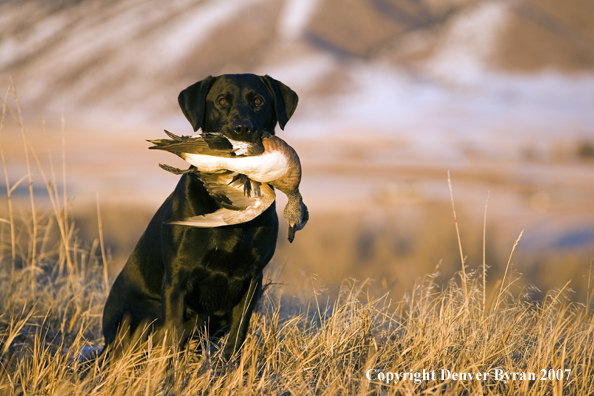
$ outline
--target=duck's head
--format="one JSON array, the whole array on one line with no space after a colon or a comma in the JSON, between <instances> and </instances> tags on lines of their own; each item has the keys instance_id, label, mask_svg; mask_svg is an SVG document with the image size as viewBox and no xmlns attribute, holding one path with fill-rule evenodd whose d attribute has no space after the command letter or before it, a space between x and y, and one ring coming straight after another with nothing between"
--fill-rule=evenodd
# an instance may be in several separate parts
<instances>
[{"instance_id":1,"label":"duck's head","mask_svg":"<svg viewBox=\"0 0 594 396\"><path fill-rule=\"evenodd\" d=\"M288 240L292 243L294 239L296 231L303 229L309 219L309 215L308 210L302 199L301 194L298 192L295 194L288 195L288 202L283 213L284 217L289 225Z\"/></svg>"}]
</instances>

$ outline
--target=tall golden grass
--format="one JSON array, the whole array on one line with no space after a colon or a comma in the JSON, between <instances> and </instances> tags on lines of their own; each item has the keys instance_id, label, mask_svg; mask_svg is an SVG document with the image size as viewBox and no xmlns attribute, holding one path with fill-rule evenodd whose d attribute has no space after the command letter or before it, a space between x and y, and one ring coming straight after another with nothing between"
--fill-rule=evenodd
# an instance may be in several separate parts
<instances>
[{"instance_id":1,"label":"tall golden grass","mask_svg":"<svg viewBox=\"0 0 594 396\"><path fill-rule=\"evenodd\" d=\"M424 276L403 300L393 301L388 293L377 299L368 292L370 283L345 279L336 296L326 296L317 289L310 297L296 301L283 297L281 288L269 287L253 318L241 355L226 363L220 356L225 339L215 343L199 333L184 350L155 344L151 338L113 362L85 357L88 349L102 344L100 325L102 308L108 291L106 269L109 261L99 228L95 241L78 241L65 186L60 192L53 165L46 174L28 140L15 90L12 86L3 99L2 118L13 117L19 122L28 165L26 176L11 184L0 144L6 187L7 216L0 221L0 394L5 395L278 395L414 395L419 394L464 395L581 395L594 394L594 322L590 310L591 295L582 303L569 301L567 288L549 291L541 302L532 302L526 289L512 294L507 269L495 287L486 288L486 265L475 271L464 267L464 256L461 252L462 270L443 287L436 284L434 274ZM36 164L50 198L52 211L41 214L34 197L32 169ZM17 214L13 209L11 192L21 182L29 182L30 211ZM14 98L14 109L7 104L11 91ZM510 379L497 378L497 373L509 373ZM523 379L522 374L534 373L534 379ZM469 372L474 378L458 379ZM407 378L395 381L396 374ZM442 379L442 371L451 375Z\"/></svg>"}]
</instances>

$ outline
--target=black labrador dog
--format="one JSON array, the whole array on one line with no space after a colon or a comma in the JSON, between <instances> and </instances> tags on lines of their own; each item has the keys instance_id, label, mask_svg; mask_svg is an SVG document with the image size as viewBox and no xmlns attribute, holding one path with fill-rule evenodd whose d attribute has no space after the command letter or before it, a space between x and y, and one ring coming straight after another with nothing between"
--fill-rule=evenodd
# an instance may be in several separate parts
<instances>
[{"instance_id":1,"label":"black labrador dog","mask_svg":"<svg viewBox=\"0 0 594 396\"><path fill-rule=\"evenodd\" d=\"M229 359L238 351L244 341L253 310L262 290L262 271L275 252L278 230L278 220L274 204L252 221L238 225L213 228L202 228L165 224L171 220L177 220L213 212L219 208L196 175L189 173L183 175L173 192L157 211L112 287L103 311L103 331L107 350L115 344L146 335L145 331L167 330L168 338L176 337L182 343L186 341L194 328L208 326L209 334L229 332L229 338L224 350L224 358ZM289 87L270 77L250 74L236 74L205 78L182 91L178 98L180 107L195 131L217 131L234 140L254 142L261 138L263 130L273 134L277 122L282 130L297 107L298 97Z\"/></svg>"}]
</instances>

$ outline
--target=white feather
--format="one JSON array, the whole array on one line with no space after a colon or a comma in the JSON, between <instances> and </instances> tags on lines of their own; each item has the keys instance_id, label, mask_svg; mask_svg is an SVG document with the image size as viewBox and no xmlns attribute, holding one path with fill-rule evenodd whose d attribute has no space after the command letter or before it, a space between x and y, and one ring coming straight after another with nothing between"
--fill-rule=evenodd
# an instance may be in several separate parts
<instances>
[{"instance_id":1,"label":"white feather","mask_svg":"<svg viewBox=\"0 0 594 396\"><path fill-rule=\"evenodd\" d=\"M247 176L251 179L263 183L269 183L282 177L288 170L289 165L286 157L280 152L276 151L257 156L250 156L238 158L231 158L189 153L182 154L182 158L202 172L213 173L223 170L228 170L240 173Z\"/></svg>"},{"instance_id":2,"label":"white feather","mask_svg":"<svg viewBox=\"0 0 594 396\"><path fill-rule=\"evenodd\" d=\"M236 155L243 155L248 153L248 149L250 146L250 144L246 142L233 140L232 139L228 139L231 144L232 144L234 151Z\"/></svg>"}]
</instances>

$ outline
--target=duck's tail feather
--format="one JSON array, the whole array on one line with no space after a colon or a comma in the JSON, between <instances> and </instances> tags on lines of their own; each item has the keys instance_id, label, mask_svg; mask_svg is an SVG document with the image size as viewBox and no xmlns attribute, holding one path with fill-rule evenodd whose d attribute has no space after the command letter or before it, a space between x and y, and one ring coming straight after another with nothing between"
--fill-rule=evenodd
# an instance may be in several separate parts
<instances>
[{"instance_id":1,"label":"duck's tail feather","mask_svg":"<svg viewBox=\"0 0 594 396\"><path fill-rule=\"evenodd\" d=\"M188 139L188 137L184 137L176 135L164 129L164 131L170 138L171 139L176 141L180 141Z\"/></svg>"},{"instance_id":2,"label":"duck's tail feather","mask_svg":"<svg viewBox=\"0 0 594 396\"><path fill-rule=\"evenodd\" d=\"M194 173L199 174L200 172L194 167L184 170L165 164L159 164L159 167L168 172L178 175L180 175L188 173Z\"/></svg>"}]
</instances>

